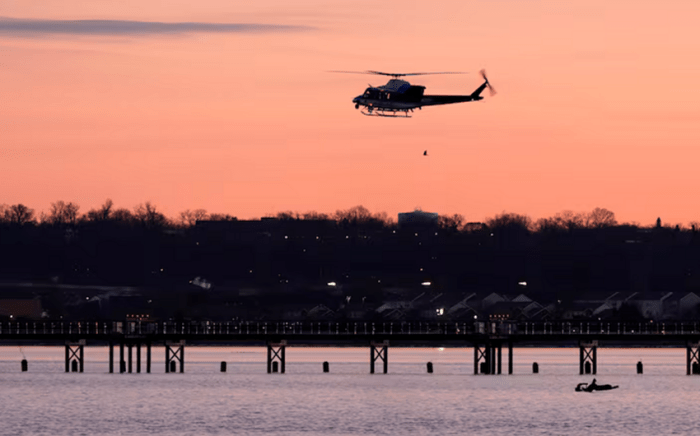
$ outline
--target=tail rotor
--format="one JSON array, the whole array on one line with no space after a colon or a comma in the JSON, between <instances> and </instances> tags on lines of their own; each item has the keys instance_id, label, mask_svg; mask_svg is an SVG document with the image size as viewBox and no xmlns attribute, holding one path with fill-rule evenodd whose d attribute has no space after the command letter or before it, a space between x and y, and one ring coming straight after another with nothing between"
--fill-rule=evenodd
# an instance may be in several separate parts
<instances>
[{"instance_id":1,"label":"tail rotor","mask_svg":"<svg viewBox=\"0 0 700 436\"><path fill-rule=\"evenodd\" d=\"M490 82L489 82L484 69L483 68L480 72L480 73L482 77L485 81L486 86L489 88L490 94L492 96L494 96L496 94L496 90L491 86Z\"/></svg>"}]
</instances>

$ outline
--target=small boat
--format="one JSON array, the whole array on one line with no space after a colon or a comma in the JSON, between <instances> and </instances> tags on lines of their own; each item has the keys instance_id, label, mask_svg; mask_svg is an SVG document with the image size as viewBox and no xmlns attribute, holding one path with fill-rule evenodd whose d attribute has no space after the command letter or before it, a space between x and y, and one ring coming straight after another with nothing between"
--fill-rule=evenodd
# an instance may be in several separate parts
<instances>
[{"instance_id":1,"label":"small boat","mask_svg":"<svg viewBox=\"0 0 700 436\"><path fill-rule=\"evenodd\" d=\"M609 384L601 385L596 384L595 378L590 385L587 383L580 383L576 386L575 391L580 392L589 392L598 391L611 390L619 388L619 385L613 385L615 386Z\"/></svg>"}]
</instances>

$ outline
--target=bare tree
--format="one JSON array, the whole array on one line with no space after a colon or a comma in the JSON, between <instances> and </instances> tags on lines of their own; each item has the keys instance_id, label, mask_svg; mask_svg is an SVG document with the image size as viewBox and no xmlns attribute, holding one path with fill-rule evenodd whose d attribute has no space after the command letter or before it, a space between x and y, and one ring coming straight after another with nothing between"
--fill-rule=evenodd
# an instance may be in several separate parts
<instances>
[{"instance_id":1,"label":"bare tree","mask_svg":"<svg viewBox=\"0 0 700 436\"><path fill-rule=\"evenodd\" d=\"M438 218L438 226L442 229L453 231L460 231L464 224L464 217L458 213L453 215L440 215Z\"/></svg>"},{"instance_id":2,"label":"bare tree","mask_svg":"<svg viewBox=\"0 0 700 436\"><path fill-rule=\"evenodd\" d=\"M585 227L587 215L585 213L570 211L572 210L565 210L555 215L554 219L559 227L567 230L571 231L576 229Z\"/></svg>"},{"instance_id":3,"label":"bare tree","mask_svg":"<svg viewBox=\"0 0 700 436\"><path fill-rule=\"evenodd\" d=\"M34 214L34 210L29 208L22 204L17 204L9 207L4 213L5 217L5 221L13 224L22 225L35 222Z\"/></svg>"},{"instance_id":4,"label":"bare tree","mask_svg":"<svg viewBox=\"0 0 700 436\"><path fill-rule=\"evenodd\" d=\"M77 223L79 206L71 202L67 203L63 201L58 201L51 204L50 213L48 217L48 222L55 225L68 224L73 224Z\"/></svg>"},{"instance_id":5,"label":"bare tree","mask_svg":"<svg viewBox=\"0 0 700 436\"><path fill-rule=\"evenodd\" d=\"M383 211L384 212L379 212L374 214L373 217L376 221L380 221L384 226L390 226L394 224L395 223L394 219L385 212Z\"/></svg>"},{"instance_id":6,"label":"bare tree","mask_svg":"<svg viewBox=\"0 0 700 436\"><path fill-rule=\"evenodd\" d=\"M300 219L300 214L297 212L288 211L284 211L282 212L278 212L274 217L280 220L291 220Z\"/></svg>"},{"instance_id":7,"label":"bare tree","mask_svg":"<svg viewBox=\"0 0 700 436\"><path fill-rule=\"evenodd\" d=\"M560 222L555 218L541 218L536 221L534 225L535 229L539 232L550 231L558 231L562 229Z\"/></svg>"},{"instance_id":8,"label":"bare tree","mask_svg":"<svg viewBox=\"0 0 700 436\"><path fill-rule=\"evenodd\" d=\"M111 199L107 199L103 205L99 208L90 210L86 215L86 218L90 221L104 221L110 219L112 214L113 203Z\"/></svg>"},{"instance_id":9,"label":"bare tree","mask_svg":"<svg viewBox=\"0 0 700 436\"><path fill-rule=\"evenodd\" d=\"M120 208L115 210L111 214L111 219L117 222L124 224L130 224L133 222L134 218L133 214L129 210L125 208Z\"/></svg>"},{"instance_id":10,"label":"bare tree","mask_svg":"<svg viewBox=\"0 0 700 436\"><path fill-rule=\"evenodd\" d=\"M214 221L237 221L237 217L233 216L229 214L216 213L212 213L209 217L209 220Z\"/></svg>"},{"instance_id":11,"label":"bare tree","mask_svg":"<svg viewBox=\"0 0 700 436\"><path fill-rule=\"evenodd\" d=\"M307 212L301 215L304 220L325 220L330 219L328 215L324 213L320 213L313 211L309 212Z\"/></svg>"},{"instance_id":12,"label":"bare tree","mask_svg":"<svg viewBox=\"0 0 700 436\"><path fill-rule=\"evenodd\" d=\"M167 224L167 218L161 213L157 211L156 206L147 201L145 204L139 204L134 209L134 218L146 227L151 228L162 227Z\"/></svg>"},{"instance_id":13,"label":"bare tree","mask_svg":"<svg viewBox=\"0 0 700 436\"><path fill-rule=\"evenodd\" d=\"M586 226L590 228L596 228L609 227L617 225L617 221L615 219L615 214L612 212L604 208L596 208L586 216Z\"/></svg>"},{"instance_id":14,"label":"bare tree","mask_svg":"<svg viewBox=\"0 0 700 436\"><path fill-rule=\"evenodd\" d=\"M363 206L359 205L346 210L339 210L335 212L334 217L338 222L353 224L366 223L370 221L373 217L369 210Z\"/></svg>"},{"instance_id":15,"label":"bare tree","mask_svg":"<svg viewBox=\"0 0 700 436\"><path fill-rule=\"evenodd\" d=\"M187 227L191 227L195 225L197 221L207 220L209 216L205 209L197 209L193 211L188 209L180 213L180 222L183 226Z\"/></svg>"},{"instance_id":16,"label":"bare tree","mask_svg":"<svg viewBox=\"0 0 700 436\"><path fill-rule=\"evenodd\" d=\"M519 228L529 231L533 226L531 218L526 215L522 215L514 213L509 213L503 212L503 213L492 218L488 218L486 221L487 226L492 229Z\"/></svg>"}]
</instances>

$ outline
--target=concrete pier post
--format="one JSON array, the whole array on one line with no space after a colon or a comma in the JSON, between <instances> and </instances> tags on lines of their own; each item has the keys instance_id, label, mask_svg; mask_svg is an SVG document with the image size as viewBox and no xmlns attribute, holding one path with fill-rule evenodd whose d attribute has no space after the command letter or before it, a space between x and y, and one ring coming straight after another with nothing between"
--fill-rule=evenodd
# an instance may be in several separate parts
<instances>
[{"instance_id":1,"label":"concrete pier post","mask_svg":"<svg viewBox=\"0 0 700 436\"><path fill-rule=\"evenodd\" d=\"M128 373L132 373L132 352L133 344L129 343L127 346L128 348Z\"/></svg>"},{"instance_id":2,"label":"concrete pier post","mask_svg":"<svg viewBox=\"0 0 700 436\"><path fill-rule=\"evenodd\" d=\"M589 374L597 374L597 353L598 341L582 342L579 343L579 371L580 375Z\"/></svg>"},{"instance_id":3,"label":"concrete pier post","mask_svg":"<svg viewBox=\"0 0 700 436\"><path fill-rule=\"evenodd\" d=\"M139 341L136 345L136 371L137 373L141 373L141 344Z\"/></svg>"},{"instance_id":4,"label":"concrete pier post","mask_svg":"<svg viewBox=\"0 0 700 436\"><path fill-rule=\"evenodd\" d=\"M279 369L280 373L285 373L286 367L286 351L285 351L287 343L286 340L284 340L277 343L268 343L267 350L267 372L270 373L277 372L275 368Z\"/></svg>"},{"instance_id":5,"label":"concrete pier post","mask_svg":"<svg viewBox=\"0 0 700 436\"><path fill-rule=\"evenodd\" d=\"M509 341L508 346L508 362L509 360L508 367L508 374L511 375L513 374L513 343Z\"/></svg>"},{"instance_id":6,"label":"concrete pier post","mask_svg":"<svg viewBox=\"0 0 700 436\"><path fill-rule=\"evenodd\" d=\"M114 371L114 343L110 339L109 344L109 373L113 373Z\"/></svg>"},{"instance_id":7,"label":"concrete pier post","mask_svg":"<svg viewBox=\"0 0 700 436\"><path fill-rule=\"evenodd\" d=\"M267 351L267 372L268 374L272 373L272 347L269 345L268 344Z\"/></svg>"},{"instance_id":8,"label":"concrete pier post","mask_svg":"<svg viewBox=\"0 0 700 436\"><path fill-rule=\"evenodd\" d=\"M179 360L180 366L180 373L184 373L185 354L184 352L185 346L185 342L186 341L182 340L178 342L167 342L167 340L165 344L166 354L166 373L173 372L177 372L176 364Z\"/></svg>"},{"instance_id":9,"label":"concrete pier post","mask_svg":"<svg viewBox=\"0 0 700 436\"><path fill-rule=\"evenodd\" d=\"M388 348L389 342L385 341L381 343L371 342L370 347L370 373L373 374L375 373L375 362L378 360L382 360L383 364L383 372L384 374L388 373Z\"/></svg>"},{"instance_id":10,"label":"concrete pier post","mask_svg":"<svg viewBox=\"0 0 700 436\"><path fill-rule=\"evenodd\" d=\"M496 370L500 376L501 372L501 359L502 361L501 355L502 351L501 350L501 344L498 344L498 361Z\"/></svg>"},{"instance_id":11,"label":"concrete pier post","mask_svg":"<svg viewBox=\"0 0 700 436\"><path fill-rule=\"evenodd\" d=\"M147 357L146 368L146 372L149 373L151 372L151 343L149 340L147 343Z\"/></svg>"},{"instance_id":12,"label":"concrete pier post","mask_svg":"<svg viewBox=\"0 0 700 436\"><path fill-rule=\"evenodd\" d=\"M125 367L124 348L124 344L123 340L121 341L120 342L119 355L119 359L120 365L119 363L120 369L120 373L124 373L126 369Z\"/></svg>"},{"instance_id":13,"label":"concrete pier post","mask_svg":"<svg viewBox=\"0 0 700 436\"><path fill-rule=\"evenodd\" d=\"M65 347L65 371L69 373L72 369L74 372L83 372L84 368L84 350L85 340L81 340L76 343L66 342Z\"/></svg>"}]
</instances>

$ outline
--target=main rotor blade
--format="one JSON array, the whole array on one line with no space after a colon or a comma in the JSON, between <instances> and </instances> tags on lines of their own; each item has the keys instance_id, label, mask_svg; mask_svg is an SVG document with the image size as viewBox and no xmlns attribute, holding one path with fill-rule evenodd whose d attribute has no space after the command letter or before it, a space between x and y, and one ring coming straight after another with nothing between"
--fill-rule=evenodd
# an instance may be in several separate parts
<instances>
[{"instance_id":1,"label":"main rotor blade","mask_svg":"<svg viewBox=\"0 0 700 436\"><path fill-rule=\"evenodd\" d=\"M334 70L330 70L326 72L337 73L356 74L367 74L370 72L364 71L348 71Z\"/></svg>"},{"instance_id":2,"label":"main rotor blade","mask_svg":"<svg viewBox=\"0 0 700 436\"><path fill-rule=\"evenodd\" d=\"M428 72L406 73L388 73L370 70L366 73L373 74L383 75L395 77L408 76L428 75L449 74L468 74L468 72Z\"/></svg>"},{"instance_id":3,"label":"main rotor blade","mask_svg":"<svg viewBox=\"0 0 700 436\"><path fill-rule=\"evenodd\" d=\"M468 72L429 72L407 73L389 73L371 70L363 71L354 71L336 70L332 70L327 72L335 73L358 74L371 74L388 76L393 77L413 76L424 75L452 74L468 74Z\"/></svg>"}]
</instances>

